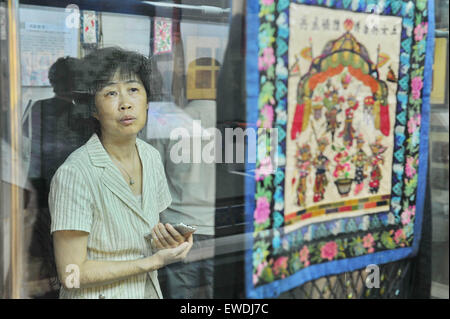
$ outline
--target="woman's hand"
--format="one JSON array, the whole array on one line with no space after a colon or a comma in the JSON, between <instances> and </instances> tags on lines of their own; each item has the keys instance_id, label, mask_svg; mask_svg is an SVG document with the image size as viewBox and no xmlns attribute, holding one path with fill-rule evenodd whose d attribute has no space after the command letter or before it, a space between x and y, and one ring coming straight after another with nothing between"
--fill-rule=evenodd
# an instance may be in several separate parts
<instances>
[{"instance_id":1,"label":"woman's hand","mask_svg":"<svg viewBox=\"0 0 450 319\"><path fill-rule=\"evenodd\" d=\"M158 264L162 267L166 265L181 261L185 259L193 244L193 238L192 233L185 241L174 248L167 248L158 250L152 257L156 257L158 261Z\"/></svg>"},{"instance_id":2,"label":"woman's hand","mask_svg":"<svg viewBox=\"0 0 450 319\"><path fill-rule=\"evenodd\" d=\"M162 223L158 223L152 230L152 249L156 250L173 248L177 247L183 243L188 240L176 230L175 230L173 226L169 224L163 225Z\"/></svg>"}]
</instances>

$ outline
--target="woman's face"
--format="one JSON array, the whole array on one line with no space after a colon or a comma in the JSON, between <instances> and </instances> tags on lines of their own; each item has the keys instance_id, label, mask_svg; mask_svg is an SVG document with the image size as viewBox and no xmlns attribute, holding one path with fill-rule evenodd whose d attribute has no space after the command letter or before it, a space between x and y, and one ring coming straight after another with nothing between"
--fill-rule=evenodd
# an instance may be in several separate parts
<instances>
[{"instance_id":1,"label":"woman's face","mask_svg":"<svg viewBox=\"0 0 450 319\"><path fill-rule=\"evenodd\" d=\"M136 136L146 123L147 111L148 108L146 91L142 82L136 74L126 79L120 76L120 72L116 72L108 84L96 93L95 98L96 111L93 116L100 122L102 135L104 137L120 138Z\"/></svg>"}]
</instances>

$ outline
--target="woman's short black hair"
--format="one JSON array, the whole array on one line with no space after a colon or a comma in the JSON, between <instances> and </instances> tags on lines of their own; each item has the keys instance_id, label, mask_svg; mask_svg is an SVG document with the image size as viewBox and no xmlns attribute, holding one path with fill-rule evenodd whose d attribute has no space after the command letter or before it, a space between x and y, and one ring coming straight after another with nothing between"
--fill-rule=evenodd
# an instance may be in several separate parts
<instances>
[{"instance_id":1,"label":"woman's short black hair","mask_svg":"<svg viewBox=\"0 0 450 319\"><path fill-rule=\"evenodd\" d=\"M74 98L76 104L87 105L90 114L95 111L95 94L104 87L111 79L118 70L122 79L128 79L137 75L142 82L147 94L148 101L156 101L161 99L162 77L157 68L154 60L136 52L132 51L128 51L118 47L109 47L107 48L97 49L79 60L79 66L74 72L75 83ZM94 119L94 130L100 135L99 123Z\"/></svg>"},{"instance_id":2,"label":"woman's short black hair","mask_svg":"<svg viewBox=\"0 0 450 319\"><path fill-rule=\"evenodd\" d=\"M147 95L148 101L157 100L161 93L161 86L162 78L153 60L137 52L124 50L118 47L110 47L95 50L80 60L79 68L75 72L76 83L75 92L79 94L95 97L96 92L102 89L110 80L114 75L118 70L124 79L130 78L135 75L139 77L145 88Z\"/></svg>"}]
</instances>

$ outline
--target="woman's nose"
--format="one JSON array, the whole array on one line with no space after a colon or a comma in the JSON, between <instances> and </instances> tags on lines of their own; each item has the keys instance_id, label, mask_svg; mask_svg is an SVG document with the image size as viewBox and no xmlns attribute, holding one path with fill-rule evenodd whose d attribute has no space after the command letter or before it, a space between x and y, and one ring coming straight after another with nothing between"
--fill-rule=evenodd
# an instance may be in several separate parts
<instances>
[{"instance_id":1,"label":"woman's nose","mask_svg":"<svg viewBox=\"0 0 450 319\"><path fill-rule=\"evenodd\" d=\"M127 103L122 103L120 107L121 110L124 110L131 109L132 105L131 107L131 104Z\"/></svg>"}]
</instances>

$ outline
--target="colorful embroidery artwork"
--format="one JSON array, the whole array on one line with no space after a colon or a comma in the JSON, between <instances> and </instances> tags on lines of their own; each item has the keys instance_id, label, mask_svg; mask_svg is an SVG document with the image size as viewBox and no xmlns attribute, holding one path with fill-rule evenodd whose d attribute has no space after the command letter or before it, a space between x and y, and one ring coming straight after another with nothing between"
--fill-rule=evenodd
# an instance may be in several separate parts
<instances>
[{"instance_id":1,"label":"colorful embroidery artwork","mask_svg":"<svg viewBox=\"0 0 450 319\"><path fill-rule=\"evenodd\" d=\"M82 14L82 21L81 28L82 26L81 37L81 42L88 45L97 44L98 40L98 35L97 37L98 32L98 28L97 15L95 11L83 11Z\"/></svg>"},{"instance_id":2,"label":"colorful embroidery artwork","mask_svg":"<svg viewBox=\"0 0 450 319\"><path fill-rule=\"evenodd\" d=\"M276 160L269 155L270 147L258 148L256 165L247 165L247 172L255 171L255 180L247 181L246 216L252 237L248 242L246 258L246 291L249 298L272 297L316 278L363 268L368 265L385 263L416 255L420 238L428 153L428 120L434 17L433 1L309 0L262 0L248 3L247 34L247 118L261 128L276 128L278 134ZM273 145L262 134L257 144Z\"/></svg>"},{"instance_id":3,"label":"colorful embroidery artwork","mask_svg":"<svg viewBox=\"0 0 450 319\"><path fill-rule=\"evenodd\" d=\"M155 18L154 23L154 54L170 53L172 50L172 22L169 20L161 18Z\"/></svg>"}]
</instances>

